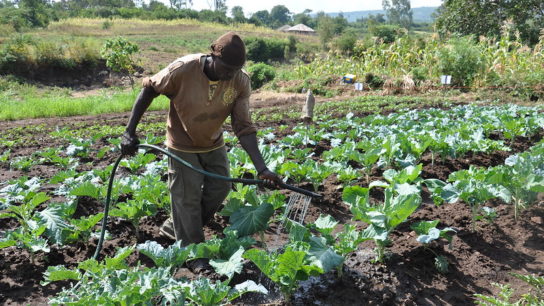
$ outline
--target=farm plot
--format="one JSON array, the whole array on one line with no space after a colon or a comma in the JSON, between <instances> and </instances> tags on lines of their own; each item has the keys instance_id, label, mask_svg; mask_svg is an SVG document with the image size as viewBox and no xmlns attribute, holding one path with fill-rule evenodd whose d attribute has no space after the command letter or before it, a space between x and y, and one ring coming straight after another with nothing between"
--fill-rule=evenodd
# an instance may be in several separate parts
<instances>
[{"instance_id":1,"label":"farm plot","mask_svg":"<svg viewBox=\"0 0 544 306\"><path fill-rule=\"evenodd\" d=\"M360 117L349 113L339 118L318 118L312 126L297 125L294 121L268 122L260 130L261 149L270 168L284 177L288 183L323 194L322 199L312 201L303 224L287 223L285 232L277 232L285 205L293 194L286 191L269 191L251 186L236 185L213 222L206 227L207 242L183 248L159 236L158 229L167 216L166 160L160 155L142 150L136 157L124 160L112 191L116 198L101 261L90 260L96 247L108 177L118 153L118 139L127 117L106 116L99 119L37 124L32 127L2 126L0 188L0 272L0 301L5 304L34 303L108 303L118 301L211 304L225 303L330 304L442 304L463 305L476 303L475 294L496 295L501 290L490 283L508 283L515 290L514 299L528 292L538 299L527 282L537 283L544 275L544 211L541 197L544 190L544 115L540 109L515 106L459 106L447 110L431 108ZM252 177L255 173L249 158L231 136L226 135L232 177ZM164 140L162 115L154 115L140 127L141 142L158 145ZM196 276L183 267L184 261L209 257L216 273Z\"/></svg>"}]
</instances>

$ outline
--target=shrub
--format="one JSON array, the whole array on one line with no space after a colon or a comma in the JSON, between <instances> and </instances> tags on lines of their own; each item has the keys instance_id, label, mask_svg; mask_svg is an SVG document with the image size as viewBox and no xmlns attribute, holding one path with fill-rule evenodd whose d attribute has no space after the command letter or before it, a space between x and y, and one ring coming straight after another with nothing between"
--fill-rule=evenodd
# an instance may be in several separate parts
<instances>
[{"instance_id":1,"label":"shrub","mask_svg":"<svg viewBox=\"0 0 544 306\"><path fill-rule=\"evenodd\" d=\"M113 22L111 22L108 20L104 21L102 24L102 28L103 30L107 30L111 28L113 24Z\"/></svg>"},{"instance_id":2,"label":"shrub","mask_svg":"<svg viewBox=\"0 0 544 306\"><path fill-rule=\"evenodd\" d=\"M404 33L398 26L388 25L381 25L375 27L371 29L370 30L372 34L380 39L385 43L391 43L395 41L397 37L401 37Z\"/></svg>"},{"instance_id":3,"label":"shrub","mask_svg":"<svg viewBox=\"0 0 544 306\"><path fill-rule=\"evenodd\" d=\"M87 65L92 65L99 62L98 49L91 40L74 40L58 42L54 42L29 35L14 35L4 42L0 51L0 74L12 74L20 76L31 76L38 71L54 71L55 69L68 70L78 69L77 66L83 64Z\"/></svg>"},{"instance_id":4,"label":"shrub","mask_svg":"<svg viewBox=\"0 0 544 306\"><path fill-rule=\"evenodd\" d=\"M259 88L268 82L275 78L275 70L272 66L262 63L259 63L249 66L247 70L250 76L252 89L256 89Z\"/></svg>"},{"instance_id":5,"label":"shrub","mask_svg":"<svg viewBox=\"0 0 544 306\"><path fill-rule=\"evenodd\" d=\"M248 59L257 62L264 62L284 60L285 47L289 47L290 43L287 41L278 39L258 38L250 37L245 39L246 50Z\"/></svg>"},{"instance_id":6,"label":"shrub","mask_svg":"<svg viewBox=\"0 0 544 306\"><path fill-rule=\"evenodd\" d=\"M364 83L368 85L370 88L375 89L381 88L384 84L385 80L381 77L372 73L366 73L364 77Z\"/></svg>"},{"instance_id":7,"label":"shrub","mask_svg":"<svg viewBox=\"0 0 544 306\"><path fill-rule=\"evenodd\" d=\"M139 47L135 44L122 37L117 37L106 41L101 51L101 55L107 62L107 66L111 69L116 72L122 72L133 73L135 64L132 55L138 51Z\"/></svg>"},{"instance_id":8,"label":"shrub","mask_svg":"<svg viewBox=\"0 0 544 306\"><path fill-rule=\"evenodd\" d=\"M335 47L344 54L348 55L353 53L355 45L357 41L356 34L350 31L345 31L341 36L337 38L334 42Z\"/></svg>"},{"instance_id":9,"label":"shrub","mask_svg":"<svg viewBox=\"0 0 544 306\"><path fill-rule=\"evenodd\" d=\"M411 75L416 84L420 84L421 82L425 81L427 77L429 74L428 68L423 66L415 66L417 67L413 67L411 71Z\"/></svg>"},{"instance_id":10,"label":"shrub","mask_svg":"<svg viewBox=\"0 0 544 306\"><path fill-rule=\"evenodd\" d=\"M438 50L438 65L441 73L452 76L452 84L458 86L470 86L477 74L485 68L485 60L482 51L479 46L474 43L473 42L470 37L464 37L462 38L455 38L451 39L446 46Z\"/></svg>"}]
</instances>

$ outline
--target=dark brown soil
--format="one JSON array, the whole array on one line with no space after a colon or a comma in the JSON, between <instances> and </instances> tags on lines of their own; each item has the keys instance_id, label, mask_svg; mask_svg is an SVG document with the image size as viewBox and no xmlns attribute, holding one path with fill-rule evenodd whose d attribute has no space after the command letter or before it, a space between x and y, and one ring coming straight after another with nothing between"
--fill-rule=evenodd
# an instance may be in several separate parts
<instances>
[{"instance_id":1,"label":"dark brown soil","mask_svg":"<svg viewBox=\"0 0 544 306\"><path fill-rule=\"evenodd\" d=\"M373 242L364 242L357 252L348 255L342 273L337 271L303 282L289 303L282 299L272 283L264 282L272 292L267 298L249 294L239 303L252 304L262 303L308 305L474 305L474 293L496 294L499 290L490 283L510 283L517 296L528 291L526 284L511 276L510 272L544 274L544 207L540 205L523 211L518 220L514 221L512 206L497 202L487 203L496 208L499 216L493 225L478 220L476 233L471 231L470 208L464 203L447 204L437 207L428 199L409 220L394 231L388 258L384 264L373 263ZM0 250L0 304L9 305L27 304L34 305L44 304L64 286L69 286L67 281L40 286L46 267L60 264L72 267L93 255L97 241L93 239L62 247L53 245L49 254L37 254L33 264L27 251L11 247ZM12 132L14 127L45 125L41 131L25 136L29 140L12 148L13 156L27 155L42 148L63 145L63 141L51 138L48 133L56 127L82 128L98 124L114 126L125 126L129 114L113 114L90 117L40 119L0 123L0 133ZM432 166L430 154L423 157L423 177L446 180L450 173L474 165L488 167L502 164L510 154L523 151L542 138L542 132L532 138L516 138L510 152L470 153L455 159L436 160ZM127 246L153 239L166 246L171 242L159 236L158 228L167 217L167 212L161 211L155 216L142 219L140 231L141 237L137 240L132 226L128 222L111 217L109 228L114 238L105 242L102 255L113 255L116 247ZM329 214L342 223L351 222L351 210L341 201L342 190L335 175L331 175L318 189L324 198L312 201L305 223L313 222L322 214ZM416 236L409 227L415 221L440 219L440 226L449 226L457 230L451 250L444 242L437 243L426 249L415 240ZM29 172L13 171L4 163L0 168L0 182L23 176L49 178L59 171L54 166L42 165L32 167ZM77 216L85 216L102 211L102 204L85 197L78 200ZM77 171L85 171L95 167L102 168L113 163L116 157L112 152L102 158L90 157L92 164L80 166ZM236 276L234 283L247 279L266 280L254 265L248 262L242 275ZM226 218L217 216L206 228L206 236L220 235L227 222ZM450 264L450 273L441 275L435 268L433 252L446 257ZM272 224L265 236L270 249L285 239L285 235L276 235L277 224ZM155 112L146 114L145 122L163 122L165 113ZM317 157L330 148L330 143L323 142L311 148ZM2 219L0 232L19 226L14 219ZM132 265L139 261L148 266L153 264L137 252L128 259ZM370 179L380 179L382 171L374 168ZM183 267L177 275L197 277ZM260 127L277 126L278 122L262 122ZM376 191L372 201L379 201L383 195ZM312 189L311 185L302 183L301 188ZM356 184L367 185L363 179ZM56 186L48 186L48 192Z\"/></svg>"}]
</instances>

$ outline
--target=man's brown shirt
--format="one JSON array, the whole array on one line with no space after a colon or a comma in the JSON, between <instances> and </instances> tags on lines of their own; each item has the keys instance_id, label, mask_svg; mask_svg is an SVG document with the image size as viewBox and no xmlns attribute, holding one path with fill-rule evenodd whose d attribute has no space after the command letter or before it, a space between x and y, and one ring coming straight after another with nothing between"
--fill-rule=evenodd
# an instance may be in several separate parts
<instances>
[{"instance_id":1,"label":"man's brown shirt","mask_svg":"<svg viewBox=\"0 0 544 306\"><path fill-rule=\"evenodd\" d=\"M205 54L191 54L178 59L152 77L143 79L143 87L153 87L155 91L170 98L170 107L167 122L166 146L173 149L186 152L208 152L216 149L224 145L222 124L230 114L233 131L238 137L257 132L251 120L249 113L250 80L248 75L243 71L237 72L231 80L214 82L210 81L204 72Z\"/></svg>"}]
</instances>

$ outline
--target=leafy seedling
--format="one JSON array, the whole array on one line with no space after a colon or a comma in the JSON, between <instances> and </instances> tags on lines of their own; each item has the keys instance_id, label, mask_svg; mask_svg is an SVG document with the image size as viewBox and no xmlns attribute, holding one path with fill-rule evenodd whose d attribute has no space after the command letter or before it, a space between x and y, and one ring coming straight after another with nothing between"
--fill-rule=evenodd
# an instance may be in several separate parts
<instances>
[{"instance_id":1,"label":"leafy seedling","mask_svg":"<svg viewBox=\"0 0 544 306\"><path fill-rule=\"evenodd\" d=\"M451 250L452 246L453 238L452 234L457 232L455 229L448 227L441 229L436 228L440 220L435 220L433 221L423 221L416 223L411 226L411 229L415 231L419 235L416 240L424 245L425 249L431 251L435 256L435 266L439 272L444 274L448 272L448 268L449 264L445 257L437 254L430 248L430 244L434 241L440 238L446 239L449 243L449 247Z\"/></svg>"},{"instance_id":2,"label":"leafy seedling","mask_svg":"<svg viewBox=\"0 0 544 306\"><path fill-rule=\"evenodd\" d=\"M390 242L388 238L389 233L408 218L419 206L422 200L419 194L419 190L416 186L407 184L398 185L397 191L393 191L392 186L385 188L385 199L383 203L376 205L370 203L369 189L375 186L386 186L380 183L375 184L370 184L369 188L357 186L345 187L343 194L343 200L350 206L354 219L362 221L370 225L361 234L361 240L373 240L376 246L375 250L377 262L383 262L385 258L385 250Z\"/></svg>"},{"instance_id":3,"label":"leafy seedling","mask_svg":"<svg viewBox=\"0 0 544 306\"><path fill-rule=\"evenodd\" d=\"M265 275L278 285L286 300L289 300L292 294L298 286L298 282L302 280L306 280L311 276L315 276L323 273L323 270L310 262L307 252L308 246L306 251L301 250L297 250L292 246L288 245L283 253L268 253L265 251L257 249L251 249L245 252L243 257L253 262L259 269Z\"/></svg>"},{"instance_id":4,"label":"leafy seedling","mask_svg":"<svg viewBox=\"0 0 544 306\"><path fill-rule=\"evenodd\" d=\"M154 216L157 212L157 206L154 204L146 200L129 200L126 202L119 203L111 210L110 215L113 216L123 218L129 221L133 225L137 239L140 239L139 226L141 218L147 216Z\"/></svg>"},{"instance_id":5,"label":"leafy seedling","mask_svg":"<svg viewBox=\"0 0 544 306\"><path fill-rule=\"evenodd\" d=\"M20 226L16 229L12 231L7 231L5 237L0 239L0 248L3 248L15 245L26 249L31 253L31 261L34 265L35 253L39 251L49 252L49 248L47 240L41 237L46 229L46 225L40 223L38 218L35 215L35 209L42 203L50 199L44 192L41 192L34 195L20 205L10 205L4 210L0 212L0 219L9 218L14 218L19 222Z\"/></svg>"}]
</instances>

